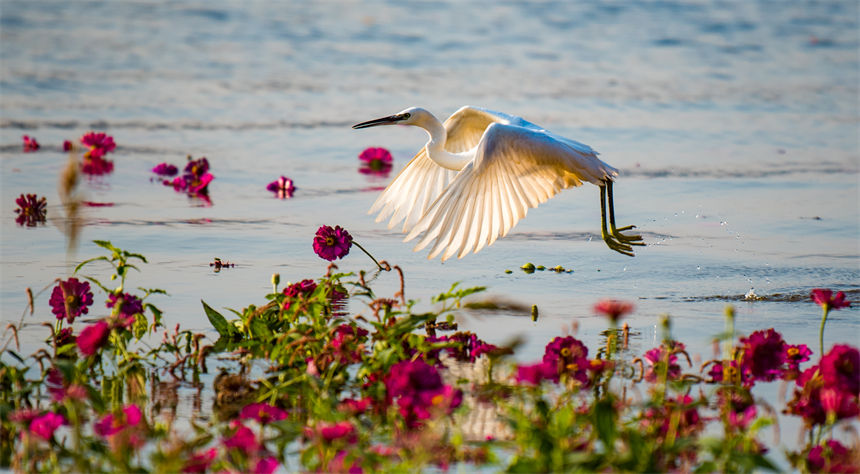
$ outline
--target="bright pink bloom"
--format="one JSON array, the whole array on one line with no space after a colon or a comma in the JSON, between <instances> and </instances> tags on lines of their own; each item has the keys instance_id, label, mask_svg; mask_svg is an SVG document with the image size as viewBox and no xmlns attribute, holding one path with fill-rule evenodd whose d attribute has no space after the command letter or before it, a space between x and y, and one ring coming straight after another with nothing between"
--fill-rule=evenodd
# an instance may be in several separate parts
<instances>
[{"instance_id":1,"label":"bright pink bloom","mask_svg":"<svg viewBox=\"0 0 860 474\"><path fill-rule=\"evenodd\" d=\"M407 426L411 428L416 428L421 425L423 421L442 413L450 413L462 403L462 391L444 384L436 368L421 359L401 361L392 366L385 378L388 403L395 402L399 405L399 412L405 418Z\"/></svg>"},{"instance_id":2,"label":"bright pink bloom","mask_svg":"<svg viewBox=\"0 0 860 474\"><path fill-rule=\"evenodd\" d=\"M91 155L85 154L81 167L81 170L84 174L98 176L112 173L114 166L112 161L102 158L102 154L95 154Z\"/></svg>"},{"instance_id":3,"label":"bright pink bloom","mask_svg":"<svg viewBox=\"0 0 860 474\"><path fill-rule=\"evenodd\" d=\"M85 146L89 147L89 151L86 152L85 157L95 159L100 159L106 154L113 151L116 147L113 139L114 138L103 133L88 132L81 137L80 142Z\"/></svg>"},{"instance_id":4,"label":"bright pink bloom","mask_svg":"<svg viewBox=\"0 0 860 474\"><path fill-rule=\"evenodd\" d=\"M93 426L95 432L101 436L107 438L129 428L136 427L140 422L142 418L142 414L140 409L137 405L129 404L123 407L121 413L116 415L112 413L105 416Z\"/></svg>"},{"instance_id":5,"label":"bright pink bloom","mask_svg":"<svg viewBox=\"0 0 860 474\"><path fill-rule=\"evenodd\" d=\"M205 473L214 459L217 457L217 448L212 448L201 453L194 454L191 458L186 461L185 465L182 469L182 473Z\"/></svg>"},{"instance_id":6,"label":"bright pink bloom","mask_svg":"<svg viewBox=\"0 0 860 474\"><path fill-rule=\"evenodd\" d=\"M594 307L595 312L606 316L615 324L623 316L632 312L634 307L632 303L624 301L606 299L598 302Z\"/></svg>"},{"instance_id":7,"label":"bright pink bloom","mask_svg":"<svg viewBox=\"0 0 860 474\"><path fill-rule=\"evenodd\" d=\"M292 197L294 193L295 189L293 182L293 180L282 175L279 179L268 184L266 189L272 192L275 192L278 198L283 199Z\"/></svg>"},{"instance_id":8,"label":"bright pink bloom","mask_svg":"<svg viewBox=\"0 0 860 474\"><path fill-rule=\"evenodd\" d=\"M165 180L163 184L168 185L172 185L176 191L184 191L193 196L207 199L208 185L214 178L212 174L208 172L210 167L208 159L204 157L194 160L189 155L187 164L182 175L176 177L173 181Z\"/></svg>"},{"instance_id":9,"label":"bright pink bloom","mask_svg":"<svg viewBox=\"0 0 860 474\"><path fill-rule=\"evenodd\" d=\"M844 446L837 440L831 439L826 441L823 445L818 445L812 448L807 457L807 465L810 472L845 473L853 473L860 472L860 465L857 464L857 456Z\"/></svg>"},{"instance_id":10,"label":"bright pink bloom","mask_svg":"<svg viewBox=\"0 0 860 474\"><path fill-rule=\"evenodd\" d=\"M66 419L62 415L50 412L49 412L35 418L30 422L29 431L33 434L45 440L50 440L57 428L66 423Z\"/></svg>"},{"instance_id":11,"label":"bright pink bloom","mask_svg":"<svg viewBox=\"0 0 860 474\"><path fill-rule=\"evenodd\" d=\"M322 258L331 261L345 257L348 254L353 242L351 235L344 229L339 226L334 228L324 225L319 228L313 242L313 247L316 254Z\"/></svg>"},{"instance_id":12,"label":"bright pink bloom","mask_svg":"<svg viewBox=\"0 0 860 474\"><path fill-rule=\"evenodd\" d=\"M808 361L812 355L812 351L805 344L791 345L786 344L785 349L785 355L784 357L786 361L788 370L797 371L799 368L800 363Z\"/></svg>"},{"instance_id":13,"label":"bright pink bloom","mask_svg":"<svg viewBox=\"0 0 860 474\"><path fill-rule=\"evenodd\" d=\"M328 464L327 469L329 472L336 473L361 474L364 472L360 465L361 460L360 458L356 459L354 455L350 460L349 453L345 450L340 450Z\"/></svg>"},{"instance_id":14,"label":"bright pink bloom","mask_svg":"<svg viewBox=\"0 0 860 474\"><path fill-rule=\"evenodd\" d=\"M86 356L90 356L94 354L103 346L107 343L110 332L110 328L105 320L101 320L83 329L76 339L76 343L82 355Z\"/></svg>"},{"instance_id":15,"label":"bright pink bloom","mask_svg":"<svg viewBox=\"0 0 860 474\"><path fill-rule=\"evenodd\" d=\"M332 442L339 439L344 439L350 443L355 443L357 440L355 427L348 421L341 421L334 423L321 422L315 427L318 434L327 442Z\"/></svg>"},{"instance_id":16,"label":"bright pink bloom","mask_svg":"<svg viewBox=\"0 0 860 474\"><path fill-rule=\"evenodd\" d=\"M74 319L80 315L88 313L88 307L93 304L93 294L90 290L90 283L85 281L81 282L76 278L70 278L65 281L61 281L53 288L49 303L56 318L61 319L65 318L69 323L73 323Z\"/></svg>"},{"instance_id":17,"label":"bright pink bloom","mask_svg":"<svg viewBox=\"0 0 860 474\"><path fill-rule=\"evenodd\" d=\"M23 146L23 152L31 152L36 151L41 147L35 137L30 138L27 134L22 136Z\"/></svg>"},{"instance_id":18,"label":"bright pink bloom","mask_svg":"<svg viewBox=\"0 0 860 474\"><path fill-rule=\"evenodd\" d=\"M14 212L19 215L16 218L16 223L21 226L33 227L40 223L46 222L46 197L37 198L37 194L22 194L15 200L18 207Z\"/></svg>"},{"instance_id":19,"label":"bright pink bloom","mask_svg":"<svg viewBox=\"0 0 860 474\"><path fill-rule=\"evenodd\" d=\"M279 464L278 459L272 456L270 456L259 460L256 464L253 471L254 474L271 474L278 468Z\"/></svg>"},{"instance_id":20,"label":"bright pink bloom","mask_svg":"<svg viewBox=\"0 0 860 474\"><path fill-rule=\"evenodd\" d=\"M833 347L820 361L820 373L826 386L834 387L838 390L847 392L856 395L860 392L860 351L848 345L838 344Z\"/></svg>"},{"instance_id":21,"label":"bright pink bloom","mask_svg":"<svg viewBox=\"0 0 860 474\"><path fill-rule=\"evenodd\" d=\"M25 408L21 408L10 413L9 416L9 421L22 424L29 425L31 421L41 415L41 410Z\"/></svg>"},{"instance_id":22,"label":"bright pink bloom","mask_svg":"<svg viewBox=\"0 0 860 474\"><path fill-rule=\"evenodd\" d=\"M273 422L282 420L287 418L287 412L281 409L265 403L253 403L246 406L241 410L240 417L242 419L253 419L263 424L267 424Z\"/></svg>"},{"instance_id":23,"label":"bright pink bloom","mask_svg":"<svg viewBox=\"0 0 860 474\"><path fill-rule=\"evenodd\" d=\"M310 279L306 279L288 286L284 288L283 293L286 297L284 301L283 309L288 310L293 302L298 299L303 299L309 297L316 289L317 285L315 281Z\"/></svg>"},{"instance_id":24,"label":"bright pink bloom","mask_svg":"<svg viewBox=\"0 0 860 474\"><path fill-rule=\"evenodd\" d=\"M486 354L498 349L495 345L485 342L478 338L476 334L469 332L459 332L449 336L427 336L425 340L429 343L454 343L444 349L449 355L461 361L475 362L481 355ZM438 350L434 350L428 353L430 357L437 358Z\"/></svg>"},{"instance_id":25,"label":"bright pink bloom","mask_svg":"<svg viewBox=\"0 0 860 474\"><path fill-rule=\"evenodd\" d=\"M163 176L175 176L178 172L178 168L174 165L164 162L166 163L161 163L155 166L152 170L152 172L158 175Z\"/></svg>"},{"instance_id":26,"label":"bright pink bloom","mask_svg":"<svg viewBox=\"0 0 860 474\"><path fill-rule=\"evenodd\" d=\"M352 415L355 415L363 413L369 408L372 403L372 398L367 397L357 400L350 398L344 399L339 405L337 410L348 413Z\"/></svg>"},{"instance_id":27,"label":"bright pink bloom","mask_svg":"<svg viewBox=\"0 0 860 474\"><path fill-rule=\"evenodd\" d=\"M128 328L133 324L137 315L143 313L143 304L141 300L135 296L128 293L119 294L111 293L109 299L106 303L106 307L115 309L115 314L114 327L119 327ZM116 306L119 302L119 307L115 308Z\"/></svg>"},{"instance_id":28,"label":"bright pink bloom","mask_svg":"<svg viewBox=\"0 0 860 474\"><path fill-rule=\"evenodd\" d=\"M728 415L729 425L739 430L746 430L755 418L757 414L757 409L755 405L749 405L743 412L739 413L729 409Z\"/></svg>"},{"instance_id":29,"label":"bright pink bloom","mask_svg":"<svg viewBox=\"0 0 860 474\"><path fill-rule=\"evenodd\" d=\"M359 170L362 174L388 175L392 167L393 158L391 154L387 149L379 147L371 147L366 149L359 155L359 159L363 162Z\"/></svg>"},{"instance_id":30,"label":"bright pink bloom","mask_svg":"<svg viewBox=\"0 0 860 474\"><path fill-rule=\"evenodd\" d=\"M572 336L556 337L545 347L545 353L542 361L555 367L558 375L564 374L584 385L588 385L589 380L587 371L590 365L588 357L588 348L580 341Z\"/></svg>"},{"instance_id":31,"label":"bright pink bloom","mask_svg":"<svg viewBox=\"0 0 860 474\"><path fill-rule=\"evenodd\" d=\"M740 338L741 348L743 354L740 366L742 378L745 385L750 386L756 381L771 381L783 375L783 365L786 361L786 345L781 335L772 328L765 331L755 331L746 338Z\"/></svg>"},{"instance_id":32,"label":"bright pink bloom","mask_svg":"<svg viewBox=\"0 0 860 474\"><path fill-rule=\"evenodd\" d=\"M518 384L524 384L539 385L542 380L550 380L556 383L559 379L558 371L555 363L543 361L536 364L528 365L521 365L517 366L517 374L515 379Z\"/></svg>"},{"instance_id":33,"label":"bright pink bloom","mask_svg":"<svg viewBox=\"0 0 860 474\"><path fill-rule=\"evenodd\" d=\"M256 453L261 447L257 440L255 435L251 429L239 423L236 430L232 436L224 441L224 445L228 448L237 448L249 454Z\"/></svg>"},{"instance_id":34,"label":"bright pink bloom","mask_svg":"<svg viewBox=\"0 0 860 474\"><path fill-rule=\"evenodd\" d=\"M845 300L845 292L839 291L834 298L832 290L816 288L812 290L810 296L814 302L820 305L827 310L833 309L837 310L851 305L851 302Z\"/></svg>"}]
</instances>

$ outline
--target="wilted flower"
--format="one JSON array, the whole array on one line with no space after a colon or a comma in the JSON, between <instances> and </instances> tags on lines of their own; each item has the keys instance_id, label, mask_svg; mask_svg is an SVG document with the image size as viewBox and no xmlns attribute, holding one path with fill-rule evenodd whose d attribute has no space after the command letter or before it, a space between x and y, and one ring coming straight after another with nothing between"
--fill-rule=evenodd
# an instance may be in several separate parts
<instances>
[{"instance_id":1,"label":"wilted flower","mask_svg":"<svg viewBox=\"0 0 860 474\"><path fill-rule=\"evenodd\" d=\"M295 189L293 182L293 180L284 176L280 176L280 178L268 184L266 189L276 193L277 197L281 199L290 198L293 196Z\"/></svg>"},{"instance_id":2,"label":"wilted flower","mask_svg":"<svg viewBox=\"0 0 860 474\"><path fill-rule=\"evenodd\" d=\"M113 137L109 136L102 132L98 133L94 132L88 132L81 137L80 142L90 149L83 155L87 158L96 159L100 159L109 152L113 151L116 147Z\"/></svg>"},{"instance_id":3,"label":"wilted flower","mask_svg":"<svg viewBox=\"0 0 860 474\"><path fill-rule=\"evenodd\" d=\"M755 331L746 338L740 338L742 357L740 364L741 375L745 385L751 385L756 381L771 381L781 376L783 372L783 366L786 354L785 348L786 344L780 334L771 328L765 331Z\"/></svg>"},{"instance_id":4,"label":"wilted flower","mask_svg":"<svg viewBox=\"0 0 860 474\"><path fill-rule=\"evenodd\" d=\"M52 312L58 320L65 318L69 323L73 323L74 319L80 315L88 313L88 307L93 304L93 294L90 290L90 283L85 281L81 282L76 278L69 278L68 280L59 282L53 289L49 302L52 308Z\"/></svg>"},{"instance_id":5,"label":"wilted flower","mask_svg":"<svg viewBox=\"0 0 860 474\"><path fill-rule=\"evenodd\" d=\"M814 302L822 306L825 310L836 309L836 310L850 306L851 302L845 300L845 293L839 290L834 297L832 290L816 288L812 290L810 296Z\"/></svg>"},{"instance_id":6,"label":"wilted flower","mask_svg":"<svg viewBox=\"0 0 860 474\"><path fill-rule=\"evenodd\" d=\"M333 228L329 226L325 225L319 228L314 239L313 246L315 253L322 258L331 261L342 258L348 254L353 241L349 233L344 229L339 226Z\"/></svg>"},{"instance_id":7,"label":"wilted flower","mask_svg":"<svg viewBox=\"0 0 860 474\"><path fill-rule=\"evenodd\" d=\"M192 455L190 459L187 460L182 470L183 473L205 473L217 455L217 448L212 448L206 451Z\"/></svg>"},{"instance_id":8,"label":"wilted flower","mask_svg":"<svg viewBox=\"0 0 860 474\"><path fill-rule=\"evenodd\" d=\"M35 226L39 223L44 223L46 220L46 197L37 198L37 194L22 194L16 201L18 208L14 212L19 215L16 218L16 223L21 226L25 225L29 227Z\"/></svg>"},{"instance_id":9,"label":"wilted flower","mask_svg":"<svg viewBox=\"0 0 860 474\"><path fill-rule=\"evenodd\" d=\"M366 149L359 155L359 159L363 162L359 170L362 174L367 174L386 175L391 171L393 159L391 154L387 149L379 147L371 147Z\"/></svg>"},{"instance_id":10,"label":"wilted flower","mask_svg":"<svg viewBox=\"0 0 860 474\"><path fill-rule=\"evenodd\" d=\"M829 439L824 444L813 447L808 454L807 459L807 466L810 472L845 473L855 473L860 471L860 465L857 464L857 456L852 454L850 450L845 447L837 440Z\"/></svg>"},{"instance_id":11,"label":"wilted flower","mask_svg":"<svg viewBox=\"0 0 860 474\"><path fill-rule=\"evenodd\" d=\"M178 172L178 168L174 165L165 162L157 165L152 169L152 172L158 175L163 176L175 176Z\"/></svg>"},{"instance_id":12,"label":"wilted flower","mask_svg":"<svg viewBox=\"0 0 860 474\"><path fill-rule=\"evenodd\" d=\"M44 440L50 440L57 428L66 423L66 419L62 415L51 412L49 412L35 418L30 422L29 431L33 434Z\"/></svg>"},{"instance_id":13,"label":"wilted flower","mask_svg":"<svg viewBox=\"0 0 860 474\"><path fill-rule=\"evenodd\" d=\"M110 293L106 305L109 308L113 308L116 315L113 325L115 327L122 327L127 328L134 323L136 315L143 313L143 304L141 300L135 296L128 293L119 294ZM119 303L118 307L115 306Z\"/></svg>"},{"instance_id":14,"label":"wilted flower","mask_svg":"<svg viewBox=\"0 0 860 474\"><path fill-rule=\"evenodd\" d=\"M36 151L40 148L40 144L38 142L35 137L30 137L27 135L23 135L22 138L23 144L22 144L24 152L31 152Z\"/></svg>"},{"instance_id":15,"label":"wilted flower","mask_svg":"<svg viewBox=\"0 0 860 474\"><path fill-rule=\"evenodd\" d=\"M616 324L621 317L633 311L634 307L632 303L618 300L605 299L598 302L594 307L594 312L607 316L613 324Z\"/></svg>"},{"instance_id":16,"label":"wilted flower","mask_svg":"<svg viewBox=\"0 0 860 474\"><path fill-rule=\"evenodd\" d=\"M246 406L241 410L240 417L242 419L253 419L262 424L267 424L273 422L282 420L287 418L287 412L281 409L265 403L253 403Z\"/></svg>"},{"instance_id":17,"label":"wilted flower","mask_svg":"<svg viewBox=\"0 0 860 474\"><path fill-rule=\"evenodd\" d=\"M102 320L83 329L76 339L76 343L82 355L86 356L90 356L94 354L103 346L107 343L110 332L110 328L106 321Z\"/></svg>"}]
</instances>

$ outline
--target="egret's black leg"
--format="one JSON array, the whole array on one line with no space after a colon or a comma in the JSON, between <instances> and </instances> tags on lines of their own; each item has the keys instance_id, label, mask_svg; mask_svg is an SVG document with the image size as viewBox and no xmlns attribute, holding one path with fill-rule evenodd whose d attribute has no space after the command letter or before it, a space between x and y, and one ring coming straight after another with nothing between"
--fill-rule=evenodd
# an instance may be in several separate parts
<instances>
[{"instance_id":1,"label":"egret's black leg","mask_svg":"<svg viewBox=\"0 0 860 474\"><path fill-rule=\"evenodd\" d=\"M620 242L631 245L645 246L645 243L640 235L625 235L620 232L623 231L634 229L634 225L625 226L621 228L616 228L614 213L613 184L612 180L606 180L606 185L608 197L609 217L610 232L612 236Z\"/></svg>"},{"instance_id":2,"label":"egret's black leg","mask_svg":"<svg viewBox=\"0 0 860 474\"><path fill-rule=\"evenodd\" d=\"M602 238L609 248L623 254L630 256L634 256L631 246L616 240L613 237L607 230L606 205L607 192L606 185L599 185L600 189L601 219L601 230Z\"/></svg>"}]
</instances>

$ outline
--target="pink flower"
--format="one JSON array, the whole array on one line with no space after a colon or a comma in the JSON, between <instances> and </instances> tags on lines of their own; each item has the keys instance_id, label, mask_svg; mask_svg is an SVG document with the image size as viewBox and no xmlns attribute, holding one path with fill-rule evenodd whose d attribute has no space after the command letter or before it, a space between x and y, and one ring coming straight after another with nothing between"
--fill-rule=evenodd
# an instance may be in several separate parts
<instances>
[{"instance_id":1,"label":"pink flower","mask_svg":"<svg viewBox=\"0 0 860 474\"><path fill-rule=\"evenodd\" d=\"M19 215L16 218L16 223L21 226L33 227L40 223L46 222L46 197L37 198L37 194L22 194L15 200L18 207L14 212Z\"/></svg>"},{"instance_id":2,"label":"pink flower","mask_svg":"<svg viewBox=\"0 0 860 474\"><path fill-rule=\"evenodd\" d=\"M35 418L30 422L29 431L33 434L45 440L50 440L58 427L66 423L65 419L62 415L50 412L49 412Z\"/></svg>"},{"instance_id":3,"label":"pink flower","mask_svg":"<svg viewBox=\"0 0 860 474\"><path fill-rule=\"evenodd\" d=\"M217 448L212 448L201 453L194 454L191 458L187 460L182 470L183 473L205 473L214 459L217 457Z\"/></svg>"},{"instance_id":4,"label":"pink flower","mask_svg":"<svg viewBox=\"0 0 860 474\"><path fill-rule=\"evenodd\" d=\"M301 281L287 286L283 291L283 293L286 297L284 301L284 310L289 310L293 302L309 297L316 289L317 286L314 280L309 279L305 279Z\"/></svg>"},{"instance_id":5,"label":"pink flower","mask_svg":"<svg viewBox=\"0 0 860 474\"><path fill-rule=\"evenodd\" d=\"M822 306L825 310L836 309L836 310L850 306L851 302L845 300L845 296L844 292L840 291L833 296L832 290L816 288L812 290L810 296L814 302Z\"/></svg>"},{"instance_id":6,"label":"pink flower","mask_svg":"<svg viewBox=\"0 0 860 474\"><path fill-rule=\"evenodd\" d=\"M128 404L123 407L121 413L116 415L112 413L105 416L93 426L95 432L101 436L107 438L115 435L124 430L135 427L139 424L142 418L142 414L140 408L133 404Z\"/></svg>"},{"instance_id":7,"label":"pink flower","mask_svg":"<svg viewBox=\"0 0 860 474\"><path fill-rule=\"evenodd\" d=\"M854 455L837 440L831 439L826 441L823 445L818 445L812 448L807 457L807 465L810 472L845 473L855 473L860 471L860 465L857 464L857 457Z\"/></svg>"},{"instance_id":8,"label":"pink flower","mask_svg":"<svg viewBox=\"0 0 860 474\"><path fill-rule=\"evenodd\" d=\"M524 384L539 385L542 380L550 380L556 382L560 379L558 373L555 363L543 361L539 363L530 365L521 365L517 366L517 374L515 379L518 384Z\"/></svg>"},{"instance_id":9,"label":"pink flower","mask_svg":"<svg viewBox=\"0 0 860 474\"><path fill-rule=\"evenodd\" d=\"M331 261L345 257L348 254L353 242L351 235L344 229L339 226L334 228L324 225L319 228L313 242L313 247L316 254L322 258Z\"/></svg>"},{"instance_id":10,"label":"pink flower","mask_svg":"<svg viewBox=\"0 0 860 474\"><path fill-rule=\"evenodd\" d=\"M114 166L112 161L102 158L102 154L95 154L89 155L85 154L81 167L81 170L84 174L98 176L112 173Z\"/></svg>"},{"instance_id":11,"label":"pink flower","mask_svg":"<svg viewBox=\"0 0 860 474\"><path fill-rule=\"evenodd\" d=\"M23 152L30 152L37 151L40 147L40 146L35 137L30 138L27 134L22 136L23 144Z\"/></svg>"},{"instance_id":12,"label":"pink flower","mask_svg":"<svg viewBox=\"0 0 860 474\"><path fill-rule=\"evenodd\" d=\"M282 420L287 418L287 412L281 409L265 403L253 403L246 406L241 410L240 417L242 419L252 419L256 420L262 424L267 424L273 422Z\"/></svg>"},{"instance_id":13,"label":"pink flower","mask_svg":"<svg viewBox=\"0 0 860 474\"><path fill-rule=\"evenodd\" d=\"M85 388L81 385L67 382L60 371L55 368L53 368L48 371L45 383L47 389L55 401L60 402L68 398L74 400L85 400L88 394Z\"/></svg>"},{"instance_id":14,"label":"pink flower","mask_svg":"<svg viewBox=\"0 0 860 474\"><path fill-rule=\"evenodd\" d=\"M317 425L316 430L325 441L329 443L339 439L344 439L350 443L355 443L357 440L355 427L349 421L342 421L334 423L321 422Z\"/></svg>"},{"instance_id":15,"label":"pink flower","mask_svg":"<svg viewBox=\"0 0 860 474\"><path fill-rule=\"evenodd\" d=\"M67 140L64 140L63 145L63 151L67 152L72 150L73 149L73 145L71 141Z\"/></svg>"},{"instance_id":16,"label":"pink flower","mask_svg":"<svg viewBox=\"0 0 860 474\"><path fill-rule=\"evenodd\" d=\"M133 324L137 315L143 313L143 304L141 300L135 296L128 293L116 294L111 292L106 303L106 308L114 308L115 318L114 317L113 327L122 327L127 329Z\"/></svg>"},{"instance_id":17,"label":"pink flower","mask_svg":"<svg viewBox=\"0 0 860 474\"><path fill-rule=\"evenodd\" d=\"M164 162L166 163L161 163L155 166L152 170L152 172L158 175L163 176L173 176L177 175L178 171L177 167L171 164Z\"/></svg>"},{"instance_id":18,"label":"pink flower","mask_svg":"<svg viewBox=\"0 0 860 474\"><path fill-rule=\"evenodd\" d=\"M634 307L632 303L618 300L605 299L598 302L594 307L594 311L597 313L602 314L609 318L614 325L623 316L632 312Z\"/></svg>"},{"instance_id":19,"label":"pink flower","mask_svg":"<svg viewBox=\"0 0 860 474\"><path fill-rule=\"evenodd\" d=\"M386 175L391 171L393 159L391 154L387 149L379 147L371 147L364 150L358 157L363 163L359 170L362 174Z\"/></svg>"},{"instance_id":20,"label":"pink flower","mask_svg":"<svg viewBox=\"0 0 860 474\"><path fill-rule=\"evenodd\" d=\"M385 379L388 403L396 402L399 407L399 412L405 419L408 428L417 428L426 420L441 414L449 414L462 403L462 391L444 384L436 368L421 359L401 361L391 367Z\"/></svg>"},{"instance_id":21,"label":"pink flower","mask_svg":"<svg viewBox=\"0 0 860 474\"><path fill-rule=\"evenodd\" d=\"M281 199L290 198L293 196L295 189L292 179L282 176L279 179L268 184L266 189L272 192L276 192L277 197Z\"/></svg>"},{"instance_id":22,"label":"pink flower","mask_svg":"<svg viewBox=\"0 0 860 474\"><path fill-rule=\"evenodd\" d=\"M543 357L543 362L553 365L556 369L558 375L566 374L571 378L586 386L589 381L587 371L590 365L588 357L588 349L582 342L572 336L556 337L545 347L545 353Z\"/></svg>"},{"instance_id":23,"label":"pink flower","mask_svg":"<svg viewBox=\"0 0 860 474\"><path fill-rule=\"evenodd\" d=\"M339 404L338 409L339 411L348 413L352 415L355 415L363 413L369 408L372 402L372 398L366 397L358 400L351 398L346 398Z\"/></svg>"},{"instance_id":24,"label":"pink flower","mask_svg":"<svg viewBox=\"0 0 860 474\"><path fill-rule=\"evenodd\" d=\"M745 430L750 425L757 415L757 409L755 405L751 405L742 412L738 413L729 409L728 416L729 425L740 430Z\"/></svg>"},{"instance_id":25,"label":"pink flower","mask_svg":"<svg viewBox=\"0 0 860 474\"><path fill-rule=\"evenodd\" d=\"M786 361L788 370L797 371L799 368L800 363L808 361L812 355L812 351L805 344L791 345L786 344L784 357Z\"/></svg>"},{"instance_id":26,"label":"pink flower","mask_svg":"<svg viewBox=\"0 0 860 474\"><path fill-rule=\"evenodd\" d=\"M356 459L354 455L352 456L345 450L340 450L328 464L327 469L328 472L336 473L359 474L363 473L363 470L359 464L362 460L360 458Z\"/></svg>"},{"instance_id":27,"label":"pink flower","mask_svg":"<svg viewBox=\"0 0 860 474\"><path fill-rule=\"evenodd\" d=\"M41 415L41 411L37 409L22 408L9 413L9 421L29 425L31 421L40 416Z\"/></svg>"},{"instance_id":28,"label":"pink flower","mask_svg":"<svg viewBox=\"0 0 860 474\"><path fill-rule=\"evenodd\" d=\"M649 382L657 382L659 370L666 360L665 355L667 350L665 346L661 345L646 352L643 357L645 361L649 364L644 377ZM673 352L668 355L668 367L666 367L666 375L669 380L674 380L679 378L682 372L681 367L677 362L678 358L674 351L675 349L684 350L684 345L673 341L672 345L676 347L672 349Z\"/></svg>"},{"instance_id":29,"label":"pink flower","mask_svg":"<svg viewBox=\"0 0 860 474\"><path fill-rule=\"evenodd\" d=\"M256 453L261 447L251 429L239 423L236 430L232 436L224 441L224 445L228 448L234 448L239 449L249 454Z\"/></svg>"},{"instance_id":30,"label":"pink flower","mask_svg":"<svg viewBox=\"0 0 860 474\"><path fill-rule=\"evenodd\" d=\"M835 346L820 360L820 373L825 385L856 395L860 392L860 353L857 349L847 345L840 344Z\"/></svg>"},{"instance_id":31,"label":"pink flower","mask_svg":"<svg viewBox=\"0 0 860 474\"><path fill-rule=\"evenodd\" d=\"M278 468L279 464L278 459L272 456L270 456L259 460L256 464L253 471L254 474L271 474Z\"/></svg>"},{"instance_id":32,"label":"pink flower","mask_svg":"<svg viewBox=\"0 0 860 474\"><path fill-rule=\"evenodd\" d=\"M110 332L110 328L105 320L101 320L83 329L77 338L76 343L82 355L86 356L90 356L94 354L103 346L107 343Z\"/></svg>"},{"instance_id":33,"label":"pink flower","mask_svg":"<svg viewBox=\"0 0 860 474\"><path fill-rule=\"evenodd\" d=\"M741 374L745 385L750 386L756 381L771 381L782 375L786 356L785 343L781 335L772 328L765 331L755 331L746 338L740 338L741 348L743 355L740 364Z\"/></svg>"},{"instance_id":34,"label":"pink flower","mask_svg":"<svg viewBox=\"0 0 860 474\"><path fill-rule=\"evenodd\" d=\"M95 159L101 159L106 154L113 151L116 147L113 139L114 138L103 133L88 132L81 137L80 142L85 146L89 147L89 151L86 152L85 157Z\"/></svg>"},{"instance_id":35,"label":"pink flower","mask_svg":"<svg viewBox=\"0 0 860 474\"><path fill-rule=\"evenodd\" d=\"M93 294L90 290L90 283L85 281L83 283L76 278L69 278L68 280L59 282L53 289L49 302L57 319L61 319L65 318L69 323L73 323L74 319L78 316L88 313L88 307L93 304Z\"/></svg>"}]
</instances>

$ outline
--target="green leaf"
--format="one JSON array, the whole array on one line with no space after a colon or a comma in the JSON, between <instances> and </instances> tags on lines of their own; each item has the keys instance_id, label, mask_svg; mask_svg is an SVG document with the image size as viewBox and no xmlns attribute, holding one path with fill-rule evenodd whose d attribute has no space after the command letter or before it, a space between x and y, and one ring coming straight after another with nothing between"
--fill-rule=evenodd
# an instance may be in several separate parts
<instances>
[{"instance_id":1,"label":"green leaf","mask_svg":"<svg viewBox=\"0 0 860 474\"><path fill-rule=\"evenodd\" d=\"M250 329L253 336L258 339L262 342L268 341L272 337L272 333L264 322L259 318L252 318L250 324Z\"/></svg>"},{"instance_id":2,"label":"green leaf","mask_svg":"<svg viewBox=\"0 0 860 474\"><path fill-rule=\"evenodd\" d=\"M236 334L236 330L232 324L228 323L224 316L209 306L202 300L201 300L206 314L210 322L217 331L221 337L231 338Z\"/></svg>"}]
</instances>

